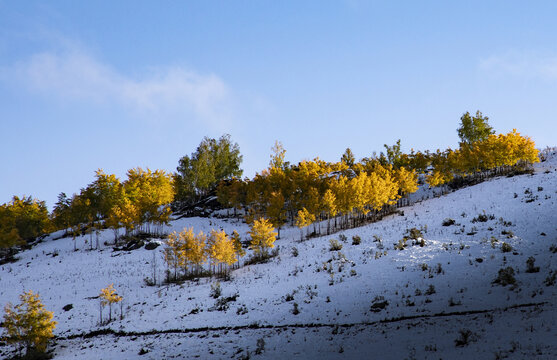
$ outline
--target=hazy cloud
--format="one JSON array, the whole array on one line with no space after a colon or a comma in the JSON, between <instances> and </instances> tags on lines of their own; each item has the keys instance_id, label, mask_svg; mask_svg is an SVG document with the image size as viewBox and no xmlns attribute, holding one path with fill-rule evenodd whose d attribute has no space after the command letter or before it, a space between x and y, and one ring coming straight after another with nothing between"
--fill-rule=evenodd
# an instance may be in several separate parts
<instances>
[{"instance_id":1,"label":"hazy cloud","mask_svg":"<svg viewBox=\"0 0 557 360\"><path fill-rule=\"evenodd\" d=\"M480 69L487 72L508 75L530 79L539 78L549 80L557 80L557 57L545 56L537 56L530 54L508 54L506 55L494 55L481 60L479 64Z\"/></svg>"},{"instance_id":2,"label":"hazy cloud","mask_svg":"<svg viewBox=\"0 0 557 360\"><path fill-rule=\"evenodd\" d=\"M37 54L8 68L2 69L3 77L7 74L17 82L35 91L66 100L78 100L94 103L115 103L140 114L157 117L187 113L216 129L221 130L229 120L230 104L230 94L226 85L216 74L202 75L180 66L150 69L140 76L134 77L122 73L82 51L75 51L49 52Z\"/></svg>"}]
</instances>

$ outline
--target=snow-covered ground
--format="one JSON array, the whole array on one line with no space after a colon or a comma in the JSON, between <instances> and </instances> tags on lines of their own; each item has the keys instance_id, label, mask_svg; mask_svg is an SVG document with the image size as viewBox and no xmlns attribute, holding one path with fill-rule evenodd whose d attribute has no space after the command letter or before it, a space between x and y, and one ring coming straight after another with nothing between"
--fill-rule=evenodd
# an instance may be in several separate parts
<instances>
[{"instance_id":1,"label":"snow-covered ground","mask_svg":"<svg viewBox=\"0 0 557 360\"><path fill-rule=\"evenodd\" d=\"M144 278L153 276L153 262L156 256L158 278L162 280L165 268L161 246L155 250L114 251L108 246L90 252L83 238L78 238L78 251L74 252L72 238L53 240L58 234L53 234L32 249L19 254L20 261L0 266L0 305L19 302L18 295L29 289L39 292L45 306L55 313L57 339L52 347L55 359L90 359L243 358L247 356L266 358L372 358L391 359L414 358L534 358L549 359L557 357L557 284L547 285L557 268L556 253L549 250L553 245L557 251L557 156L554 152L546 161L536 165L536 174L496 179L403 208L404 215L393 215L373 224L301 242L298 228L284 228L281 233L279 256L264 264L245 266L233 271L231 281L221 281L222 297L238 296L224 311L215 309L216 300L210 296L211 286L218 280L205 278L177 285L145 286ZM192 226L195 232L222 228L230 234L235 228L245 240L248 226L237 221L212 218L187 218L171 222L170 231ZM124 298L122 321L118 305L115 310L117 319L105 326L99 326L99 291L111 283ZM393 247L412 228L422 229L425 247L408 245L403 251ZM517 285L493 285L499 270L507 267L514 268ZM539 272L528 273L526 260L533 256ZM337 239L342 245L341 251L330 251L329 239ZM0 357L8 357L14 348L0 345ZM112 242L112 231L101 233L101 242ZM472 221L480 214L488 215L487 222ZM103 329L112 329L119 334L91 333ZM360 245L352 245L352 236L361 236ZM502 252L503 241L511 245L512 251ZM446 218L454 219L455 225L442 226ZM384 301L388 304L382 309L371 307ZM69 304L74 307L66 312L63 307ZM295 303L300 313L293 314Z\"/></svg>"}]
</instances>

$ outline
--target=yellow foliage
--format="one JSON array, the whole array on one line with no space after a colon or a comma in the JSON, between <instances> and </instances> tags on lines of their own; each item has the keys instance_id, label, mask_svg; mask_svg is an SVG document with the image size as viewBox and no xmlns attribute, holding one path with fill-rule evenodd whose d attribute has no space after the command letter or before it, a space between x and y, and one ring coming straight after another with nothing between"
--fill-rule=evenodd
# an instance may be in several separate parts
<instances>
[{"instance_id":1,"label":"yellow foliage","mask_svg":"<svg viewBox=\"0 0 557 360\"><path fill-rule=\"evenodd\" d=\"M213 265L222 264L233 265L236 261L234 242L227 235L223 230L219 231L212 230L209 237L209 243L208 252L211 259L212 259Z\"/></svg>"},{"instance_id":2,"label":"yellow foliage","mask_svg":"<svg viewBox=\"0 0 557 360\"><path fill-rule=\"evenodd\" d=\"M306 208L302 208L302 210L299 210L296 219L296 226L300 228L300 229L310 225L311 224L315 221L315 216L309 212Z\"/></svg>"},{"instance_id":3,"label":"yellow foliage","mask_svg":"<svg viewBox=\"0 0 557 360\"><path fill-rule=\"evenodd\" d=\"M274 244L277 234L274 230L273 226L267 219L261 218L262 219L255 220L249 233L251 237L251 248L254 249L256 254L260 255L266 252L268 248L273 248Z\"/></svg>"},{"instance_id":4,"label":"yellow foliage","mask_svg":"<svg viewBox=\"0 0 557 360\"><path fill-rule=\"evenodd\" d=\"M323 202L323 206L326 212L331 216L336 216L337 212L336 202L336 198L334 193L331 189L327 189L324 195L322 200Z\"/></svg>"},{"instance_id":5,"label":"yellow foliage","mask_svg":"<svg viewBox=\"0 0 557 360\"><path fill-rule=\"evenodd\" d=\"M197 236L193 237L193 228L188 229L188 236L184 238L185 240L185 249L187 258L189 262L193 265L200 266L204 264L207 260L207 255L205 250L207 241L206 235L201 231L199 232Z\"/></svg>"},{"instance_id":6,"label":"yellow foliage","mask_svg":"<svg viewBox=\"0 0 557 360\"><path fill-rule=\"evenodd\" d=\"M111 284L105 288L101 289L101 294L100 292L99 296L101 299L101 304L104 306L108 304L109 305L114 304L112 303L117 303L123 300L123 297L118 295L113 287L113 284Z\"/></svg>"},{"instance_id":7,"label":"yellow foliage","mask_svg":"<svg viewBox=\"0 0 557 360\"><path fill-rule=\"evenodd\" d=\"M178 234L174 231L168 235L166 242L166 246L163 253L165 261L168 265L170 267L174 268L175 270L179 267L184 266L182 251L182 245L178 238Z\"/></svg>"},{"instance_id":8,"label":"yellow foliage","mask_svg":"<svg viewBox=\"0 0 557 360\"><path fill-rule=\"evenodd\" d=\"M394 173L394 177L402 194L407 194L412 193L418 190L417 177L417 173L413 170L408 170L403 167L399 167Z\"/></svg>"},{"instance_id":9,"label":"yellow foliage","mask_svg":"<svg viewBox=\"0 0 557 360\"><path fill-rule=\"evenodd\" d=\"M433 174L428 177L427 181L430 186L439 186L452 180L455 175L462 176L470 175L476 172L504 166L512 166L522 163L534 163L539 161L538 152L533 141L528 137L522 137L514 128L513 131L506 134L491 134L485 139L470 144L462 143L460 148L454 151L450 149L443 153L438 152L432 156L432 163L435 170Z\"/></svg>"},{"instance_id":10,"label":"yellow foliage","mask_svg":"<svg viewBox=\"0 0 557 360\"><path fill-rule=\"evenodd\" d=\"M189 228L185 228L178 234L174 232L168 235L164 252L165 260L169 267L175 268L175 272L178 267L185 269L191 265L199 267L203 265L207 260L208 253L206 248L207 244L207 237L201 232L196 236L193 231L192 227Z\"/></svg>"},{"instance_id":11,"label":"yellow foliage","mask_svg":"<svg viewBox=\"0 0 557 360\"><path fill-rule=\"evenodd\" d=\"M34 348L38 351L45 352L49 339L53 337L53 331L57 323L53 318L53 312L45 310L44 306L39 299L39 295L30 290L20 295L21 303L13 307L11 303L8 303L5 308L4 322L3 326L7 333L5 340L10 343L22 343L29 349Z\"/></svg>"},{"instance_id":12,"label":"yellow foliage","mask_svg":"<svg viewBox=\"0 0 557 360\"><path fill-rule=\"evenodd\" d=\"M150 169L144 170L141 168L134 168L127 171L128 180L124 184L125 196L137 210L137 214L139 218L138 224L147 221L162 224L167 223L170 209L166 206L161 208L162 205L166 205L173 201L175 189L173 185L174 178L170 175L161 170L151 171Z\"/></svg>"}]
</instances>

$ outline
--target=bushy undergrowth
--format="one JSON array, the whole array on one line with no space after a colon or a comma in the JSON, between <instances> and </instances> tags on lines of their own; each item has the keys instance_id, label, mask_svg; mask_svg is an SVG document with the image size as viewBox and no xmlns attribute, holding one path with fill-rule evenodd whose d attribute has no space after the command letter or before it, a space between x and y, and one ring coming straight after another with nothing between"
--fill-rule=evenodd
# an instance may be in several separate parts
<instances>
[{"instance_id":1,"label":"bushy undergrowth","mask_svg":"<svg viewBox=\"0 0 557 360\"><path fill-rule=\"evenodd\" d=\"M343 246L338 240L334 239L330 239L329 242L330 243L329 247L329 251L339 251L341 250Z\"/></svg>"},{"instance_id":2,"label":"bushy undergrowth","mask_svg":"<svg viewBox=\"0 0 557 360\"><path fill-rule=\"evenodd\" d=\"M506 268L499 269L497 278L493 281L493 283L498 284L502 286L510 285L514 285L516 284L515 273L514 269L511 267L506 267Z\"/></svg>"}]
</instances>

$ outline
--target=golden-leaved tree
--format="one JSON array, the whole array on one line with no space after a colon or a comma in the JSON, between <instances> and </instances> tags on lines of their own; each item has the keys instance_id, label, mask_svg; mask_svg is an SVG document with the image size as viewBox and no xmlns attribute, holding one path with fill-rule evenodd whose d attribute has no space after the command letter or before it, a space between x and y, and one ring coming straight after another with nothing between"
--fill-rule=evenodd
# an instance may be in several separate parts
<instances>
[{"instance_id":1,"label":"golden-leaved tree","mask_svg":"<svg viewBox=\"0 0 557 360\"><path fill-rule=\"evenodd\" d=\"M168 236L166 240L166 245L163 252L164 258L169 270L167 274L170 274L170 269L173 268L174 270L174 279L177 280L177 271L179 267L185 266L185 257L183 253L183 244L180 238L176 232L171 232Z\"/></svg>"},{"instance_id":2,"label":"golden-leaved tree","mask_svg":"<svg viewBox=\"0 0 557 360\"><path fill-rule=\"evenodd\" d=\"M315 215L311 214L305 207L298 211L298 213L296 219L296 226L301 229L300 230L301 236L301 240L303 240L303 228L304 228L312 224L315 220Z\"/></svg>"},{"instance_id":3,"label":"golden-leaved tree","mask_svg":"<svg viewBox=\"0 0 557 360\"><path fill-rule=\"evenodd\" d=\"M322 200L323 204L324 211L326 212L327 216L327 235L331 234L330 233L330 216L335 217L337 213L336 200L336 199L335 195L331 189L327 189L325 192Z\"/></svg>"},{"instance_id":4,"label":"golden-leaved tree","mask_svg":"<svg viewBox=\"0 0 557 360\"><path fill-rule=\"evenodd\" d=\"M218 265L218 272L221 273L228 271L228 266L233 265L236 261L236 254L234 242L223 230L219 231L211 230L208 241L207 251L211 260L211 264L213 267L213 273Z\"/></svg>"},{"instance_id":5,"label":"golden-leaved tree","mask_svg":"<svg viewBox=\"0 0 557 360\"><path fill-rule=\"evenodd\" d=\"M31 241L37 237L50 231L51 226L46 205L44 201L39 201L30 197L22 197L14 196L11 202L0 205L0 249L5 249Z\"/></svg>"},{"instance_id":6,"label":"golden-leaved tree","mask_svg":"<svg viewBox=\"0 0 557 360\"><path fill-rule=\"evenodd\" d=\"M152 171L149 169L136 168L128 170L127 174L128 178L124 184L125 196L137 209L138 215L136 227L144 225L148 233L150 230L150 223L158 226L160 230L164 224L168 223L171 211L168 205L172 202L174 195L173 179L171 175L167 174L161 170Z\"/></svg>"},{"instance_id":7,"label":"golden-leaved tree","mask_svg":"<svg viewBox=\"0 0 557 360\"><path fill-rule=\"evenodd\" d=\"M100 321L102 324L102 310L107 304L109 307L109 322L111 321L112 305L121 302L123 299L123 297L118 295L112 284L111 284L105 288L101 289L99 296L100 300ZM121 311L121 317L123 315Z\"/></svg>"},{"instance_id":8,"label":"golden-leaved tree","mask_svg":"<svg viewBox=\"0 0 557 360\"><path fill-rule=\"evenodd\" d=\"M268 256L268 249L274 247L274 243L276 239L277 234L274 229L271 223L267 219L262 218L255 220L249 233L251 237L251 242L250 244L255 253L256 257L263 258Z\"/></svg>"},{"instance_id":9,"label":"golden-leaved tree","mask_svg":"<svg viewBox=\"0 0 557 360\"><path fill-rule=\"evenodd\" d=\"M6 304L3 326L7 334L3 338L9 343L17 343L25 346L28 354L31 352L44 352L50 339L54 336L53 333L57 322L53 320L53 312L47 311L39 299L39 295L30 290L20 295L21 303L14 307L11 303Z\"/></svg>"}]
</instances>

